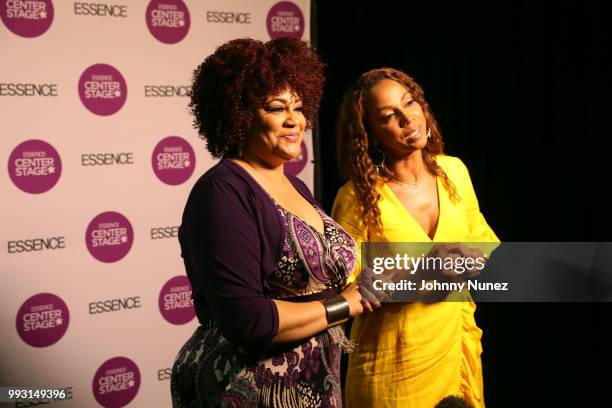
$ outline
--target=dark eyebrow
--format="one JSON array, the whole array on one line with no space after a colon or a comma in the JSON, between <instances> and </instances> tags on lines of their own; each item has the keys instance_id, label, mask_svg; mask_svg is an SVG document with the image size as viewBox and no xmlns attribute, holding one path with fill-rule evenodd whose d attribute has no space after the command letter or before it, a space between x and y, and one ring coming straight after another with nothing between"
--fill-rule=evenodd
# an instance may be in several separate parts
<instances>
[{"instance_id":1,"label":"dark eyebrow","mask_svg":"<svg viewBox=\"0 0 612 408\"><path fill-rule=\"evenodd\" d=\"M266 105L276 101L284 104L288 104L289 102L289 101L283 98L273 98L273 99L266 101ZM294 103L302 103L302 100L298 98Z\"/></svg>"},{"instance_id":2,"label":"dark eyebrow","mask_svg":"<svg viewBox=\"0 0 612 408\"><path fill-rule=\"evenodd\" d=\"M378 108L378 112L379 111L386 109L390 109L393 107L389 106L385 106ZM409 91L407 91L402 95L401 100L403 100L407 96L405 95L409 95ZM415 100L414 99L410 94L411 100Z\"/></svg>"},{"instance_id":3,"label":"dark eyebrow","mask_svg":"<svg viewBox=\"0 0 612 408\"><path fill-rule=\"evenodd\" d=\"M284 103L282 104L286 104L289 102L285 99L281 98L276 98L266 101L266 105L267 104L277 101L278 102Z\"/></svg>"}]
</instances>

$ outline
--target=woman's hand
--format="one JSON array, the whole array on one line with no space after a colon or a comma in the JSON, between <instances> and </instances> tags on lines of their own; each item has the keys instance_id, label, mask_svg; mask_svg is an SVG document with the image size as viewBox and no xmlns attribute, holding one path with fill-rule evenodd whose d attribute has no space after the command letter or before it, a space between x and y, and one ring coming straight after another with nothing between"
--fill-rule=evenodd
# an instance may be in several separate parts
<instances>
[{"instance_id":1,"label":"woman's hand","mask_svg":"<svg viewBox=\"0 0 612 408\"><path fill-rule=\"evenodd\" d=\"M342 292L341 295L348 301L350 309L350 317L354 317L364 312L365 311L372 312L375 308L380 307L380 303L375 298L372 302L360 292L360 285L356 282L349 284Z\"/></svg>"},{"instance_id":2,"label":"woman's hand","mask_svg":"<svg viewBox=\"0 0 612 408\"><path fill-rule=\"evenodd\" d=\"M428 257L438 257L444 259L456 259L463 258L462 261L466 259L474 260L478 258L486 258L483 251L477 248L471 248L464 244L460 243L449 243L434 246L428 255ZM463 280L473 278L478 276L480 272L480 269L476 268L472 262L471 267L470 267L465 264L465 262L461 262L462 266L460 270L444 268L438 271L442 276L451 280Z\"/></svg>"},{"instance_id":3,"label":"woman's hand","mask_svg":"<svg viewBox=\"0 0 612 408\"><path fill-rule=\"evenodd\" d=\"M340 294L342 296L346 299L349 304L350 312L350 317L352 318L364 312L364 303L361 302L362 297L359 291L359 287L357 283L353 282L344 289ZM371 306L369 310L371 312Z\"/></svg>"}]
</instances>

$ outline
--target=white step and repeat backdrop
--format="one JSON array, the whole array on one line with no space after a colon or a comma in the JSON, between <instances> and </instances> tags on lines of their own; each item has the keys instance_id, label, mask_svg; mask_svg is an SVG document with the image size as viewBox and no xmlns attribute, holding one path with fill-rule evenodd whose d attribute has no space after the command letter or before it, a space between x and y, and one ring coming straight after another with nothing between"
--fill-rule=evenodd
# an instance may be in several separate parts
<instances>
[{"instance_id":1,"label":"white step and repeat backdrop","mask_svg":"<svg viewBox=\"0 0 612 408\"><path fill-rule=\"evenodd\" d=\"M309 41L310 1L236 0L149 0L76 1L62 0L0 0L0 164L1 224L0 229L1 311L0 385L49 386L66 389L68 400L45 403L13 403L9 406L90 407L170 407L169 376L174 356L198 324L190 300L191 290L182 265L177 237L182 210L190 189L199 176L214 163L194 129L187 108L190 81L193 69L220 44L235 38L248 37L264 40L289 35ZM298 175L313 189L312 140L308 134L300 157L285 170Z\"/></svg>"}]
</instances>

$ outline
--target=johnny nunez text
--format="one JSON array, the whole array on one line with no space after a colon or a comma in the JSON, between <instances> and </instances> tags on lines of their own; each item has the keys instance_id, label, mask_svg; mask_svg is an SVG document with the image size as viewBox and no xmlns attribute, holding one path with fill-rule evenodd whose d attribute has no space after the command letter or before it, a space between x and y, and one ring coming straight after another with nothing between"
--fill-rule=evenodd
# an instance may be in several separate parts
<instances>
[{"instance_id":1,"label":"johnny nunez text","mask_svg":"<svg viewBox=\"0 0 612 408\"><path fill-rule=\"evenodd\" d=\"M508 282L480 282L477 280L472 280L465 282L440 282L436 280L421 280L420 283L408 280L401 280L397 282L387 282L379 279L372 282L374 290L393 291L410 291L423 290L430 291L434 290L447 291L461 291L465 290L498 291L508 291Z\"/></svg>"}]
</instances>

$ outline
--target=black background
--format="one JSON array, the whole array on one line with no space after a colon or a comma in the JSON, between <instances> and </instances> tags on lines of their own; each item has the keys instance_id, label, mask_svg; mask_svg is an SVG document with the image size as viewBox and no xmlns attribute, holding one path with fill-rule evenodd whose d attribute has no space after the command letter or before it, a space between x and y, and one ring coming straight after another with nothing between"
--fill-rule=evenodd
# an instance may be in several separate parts
<instances>
[{"instance_id":1,"label":"black background","mask_svg":"<svg viewBox=\"0 0 612 408\"><path fill-rule=\"evenodd\" d=\"M610 241L611 222L609 210L610 160L607 148L610 131L611 20L602 2L516 2L494 1L487 3L354 0L350 2L315 0L313 6L313 40L327 67L326 87L319 116L319 174L316 194L328 212L342 181L338 179L335 155L335 125L342 94L365 70L385 66L401 69L415 78L421 85L442 129L447 154L459 157L468 165L484 216L503 241ZM559 401L562 406L588 406L595 401L608 401L612 343L608 330L612 322L612 305L588 303L511 304L483 303L478 305L477 320L483 331L485 394L488 407L550 406Z\"/></svg>"}]
</instances>

